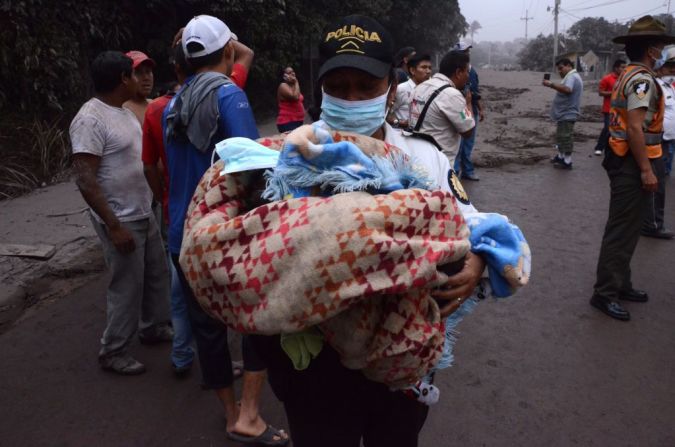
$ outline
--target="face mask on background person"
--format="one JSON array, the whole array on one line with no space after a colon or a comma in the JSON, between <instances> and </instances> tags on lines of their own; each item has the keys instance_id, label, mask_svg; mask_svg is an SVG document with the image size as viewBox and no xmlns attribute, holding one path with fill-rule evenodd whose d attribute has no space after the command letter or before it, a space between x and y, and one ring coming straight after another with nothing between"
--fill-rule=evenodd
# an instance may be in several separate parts
<instances>
[{"instance_id":1,"label":"face mask on background person","mask_svg":"<svg viewBox=\"0 0 675 447\"><path fill-rule=\"evenodd\" d=\"M378 97L366 100L354 101L349 101L334 97L324 92L323 93L321 118L331 129L353 132L361 135L370 136L376 132L384 123L386 115L386 105L389 89L385 93Z\"/></svg>"},{"instance_id":2,"label":"face mask on background person","mask_svg":"<svg viewBox=\"0 0 675 447\"><path fill-rule=\"evenodd\" d=\"M667 51L665 48L661 50L661 54L659 59L655 59L654 70L660 69L665 63L665 62L667 58ZM656 49L658 48L653 48Z\"/></svg>"}]
</instances>

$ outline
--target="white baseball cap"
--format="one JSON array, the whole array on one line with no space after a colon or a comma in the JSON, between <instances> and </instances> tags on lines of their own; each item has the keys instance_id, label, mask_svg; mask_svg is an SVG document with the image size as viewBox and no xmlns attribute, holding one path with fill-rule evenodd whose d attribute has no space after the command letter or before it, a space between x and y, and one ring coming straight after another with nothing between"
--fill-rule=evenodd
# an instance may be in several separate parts
<instances>
[{"instance_id":1,"label":"white baseball cap","mask_svg":"<svg viewBox=\"0 0 675 447\"><path fill-rule=\"evenodd\" d=\"M668 63L672 64L675 60L675 45L665 46L666 54L666 63Z\"/></svg>"},{"instance_id":2,"label":"white baseball cap","mask_svg":"<svg viewBox=\"0 0 675 447\"><path fill-rule=\"evenodd\" d=\"M453 50L458 51L465 51L468 49L472 48L472 45L464 41L461 41L454 45Z\"/></svg>"},{"instance_id":3,"label":"white baseball cap","mask_svg":"<svg viewBox=\"0 0 675 447\"><path fill-rule=\"evenodd\" d=\"M182 47L187 58L195 58L208 55L222 48L228 43L230 39L236 37L224 22L215 17L207 15L199 15L190 20L183 32L182 41ZM198 43L204 48L197 51L190 52L187 47L188 44L194 42Z\"/></svg>"}]
</instances>

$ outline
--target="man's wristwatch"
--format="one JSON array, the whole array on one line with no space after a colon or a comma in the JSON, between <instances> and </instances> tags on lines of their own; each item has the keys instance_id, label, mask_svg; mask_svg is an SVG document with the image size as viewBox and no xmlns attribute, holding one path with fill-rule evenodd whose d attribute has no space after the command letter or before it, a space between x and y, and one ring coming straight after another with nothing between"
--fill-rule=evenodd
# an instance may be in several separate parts
<instances>
[{"instance_id":1,"label":"man's wristwatch","mask_svg":"<svg viewBox=\"0 0 675 447\"><path fill-rule=\"evenodd\" d=\"M393 124L396 127L398 127L400 122L399 119L394 119Z\"/></svg>"}]
</instances>

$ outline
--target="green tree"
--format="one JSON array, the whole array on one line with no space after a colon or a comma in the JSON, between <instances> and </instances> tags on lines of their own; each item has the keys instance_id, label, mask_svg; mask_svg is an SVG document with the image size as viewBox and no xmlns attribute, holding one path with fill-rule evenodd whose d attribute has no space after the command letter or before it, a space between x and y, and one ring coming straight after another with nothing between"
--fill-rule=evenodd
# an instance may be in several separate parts
<instances>
[{"instance_id":1,"label":"green tree","mask_svg":"<svg viewBox=\"0 0 675 447\"><path fill-rule=\"evenodd\" d=\"M610 51L617 46L611 42L613 38L626 33L628 28L627 25L616 22L609 22L603 18L596 18L588 17L580 20L573 24L567 32L568 41L570 42L570 51L585 51L592 50L596 53L600 51Z\"/></svg>"},{"instance_id":2,"label":"green tree","mask_svg":"<svg viewBox=\"0 0 675 447\"><path fill-rule=\"evenodd\" d=\"M518 54L518 61L521 67L526 70L541 71L549 71L553 63L552 56L553 42L554 40L552 35L545 36L540 33L536 38L529 40L524 48ZM569 44L564 36L559 36L559 43L562 48L568 48Z\"/></svg>"},{"instance_id":3,"label":"green tree","mask_svg":"<svg viewBox=\"0 0 675 447\"><path fill-rule=\"evenodd\" d=\"M478 21L474 20L469 26L469 31L468 31L471 37L471 41L473 45L474 42L474 34L478 33L478 31L483 28L482 27Z\"/></svg>"}]
</instances>

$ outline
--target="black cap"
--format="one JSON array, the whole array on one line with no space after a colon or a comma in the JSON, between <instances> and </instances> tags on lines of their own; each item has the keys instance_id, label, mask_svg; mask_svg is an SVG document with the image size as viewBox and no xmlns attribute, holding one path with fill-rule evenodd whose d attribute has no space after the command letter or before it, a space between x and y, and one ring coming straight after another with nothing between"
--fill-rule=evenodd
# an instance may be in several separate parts
<instances>
[{"instance_id":1,"label":"black cap","mask_svg":"<svg viewBox=\"0 0 675 447\"><path fill-rule=\"evenodd\" d=\"M384 78L391 70L393 59L393 39L387 30L375 20L365 16L357 15L352 15L341 19L326 27L322 35L322 40L319 47L322 64L319 73L319 78L334 69L348 67L362 70L378 78Z\"/></svg>"}]
</instances>

